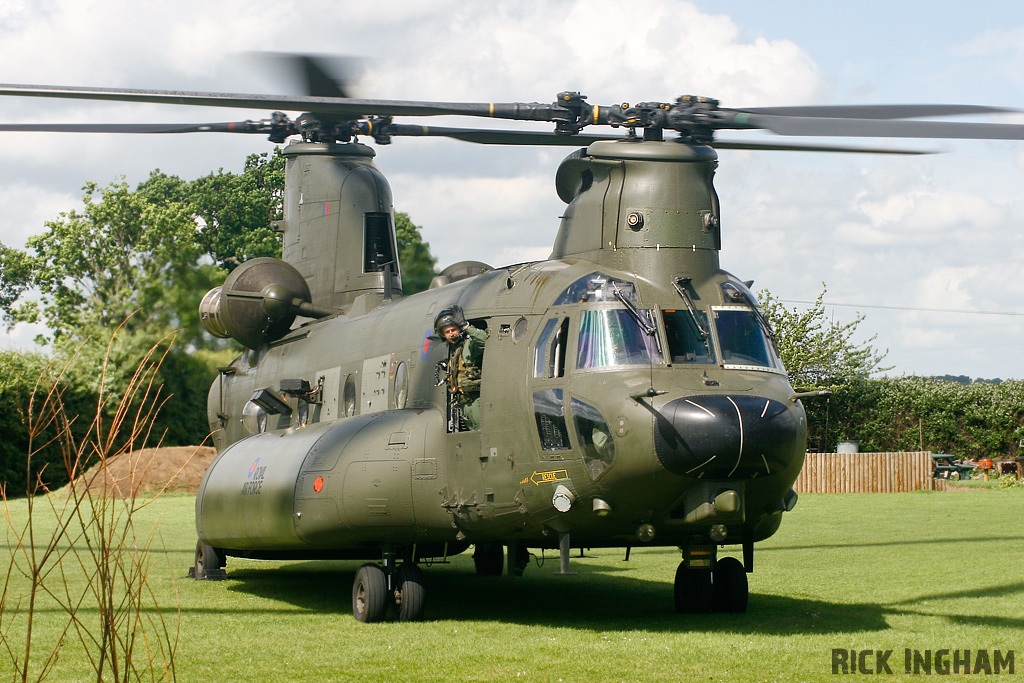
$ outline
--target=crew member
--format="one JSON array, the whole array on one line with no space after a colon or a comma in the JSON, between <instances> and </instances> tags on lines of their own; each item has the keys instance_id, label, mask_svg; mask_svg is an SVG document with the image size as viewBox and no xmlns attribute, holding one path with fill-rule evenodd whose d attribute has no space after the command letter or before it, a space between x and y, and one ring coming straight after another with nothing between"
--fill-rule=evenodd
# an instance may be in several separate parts
<instances>
[{"instance_id":1,"label":"crew member","mask_svg":"<svg viewBox=\"0 0 1024 683\"><path fill-rule=\"evenodd\" d=\"M457 311L443 311L437 320L436 329L449 344L447 387L452 399L459 405L462 420L468 430L478 430L480 422L480 390L483 352L487 337L486 332L471 325L462 318Z\"/></svg>"}]
</instances>

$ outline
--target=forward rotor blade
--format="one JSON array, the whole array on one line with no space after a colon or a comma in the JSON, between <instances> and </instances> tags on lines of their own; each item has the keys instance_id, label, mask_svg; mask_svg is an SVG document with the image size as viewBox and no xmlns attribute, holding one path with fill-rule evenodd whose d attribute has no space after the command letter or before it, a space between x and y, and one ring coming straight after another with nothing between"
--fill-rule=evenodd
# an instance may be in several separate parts
<instances>
[{"instance_id":1,"label":"forward rotor blade","mask_svg":"<svg viewBox=\"0 0 1024 683\"><path fill-rule=\"evenodd\" d=\"M1013 108L977 105L821 105L819 106L787 106L756 108L746 108L741 111L759 114L796 117L844 118L851 119L895 119L999 113L1011 113L1021 111Z\"/></svg>"},{"instance_id":2,"label":"forward rotor blade","mask_svg":"<svg viewBox=\"0 0 1024 683\"><path fill-rule=\"evenodd\" d=\"M611 140L627 140L626 136L616 135L563 135L552 132L478 129L412 125L408 124L392 124L386 128L386 133L395 136L428 137L446 137L479 144L585 147L596 141Z\"/></svg>"},{"instance_id":3,"label":"forward rotor blade","mask_svg":"<svg viewBox=\"0 0 1024 683\"><path fill-rule=\"evenodd\" d=\"M1024 139L1024 124L1008 124L894 120L871 120L867 119L795 117L754 114L748 116L738 115L736 121L750 127L767 129L779 135L845 137L892 137L907 138L990 139L1019 140Z\"/></svg>"},{"instance_id":4,"label":"forward rotor blade","mask_svg":"<svg viewBox=\"0 0 1024 683\"><path fill-rule=\"evenodd\" d=\"M848 153L915 155L922 155L938 153L933 150L916 150L880 147L869 147L838 145L822 145L806 143L781 143L752 141L748 142L719 140L714 140L708 145L717 149L776 151L836 152Z\"/></svg>"}]
</instances>

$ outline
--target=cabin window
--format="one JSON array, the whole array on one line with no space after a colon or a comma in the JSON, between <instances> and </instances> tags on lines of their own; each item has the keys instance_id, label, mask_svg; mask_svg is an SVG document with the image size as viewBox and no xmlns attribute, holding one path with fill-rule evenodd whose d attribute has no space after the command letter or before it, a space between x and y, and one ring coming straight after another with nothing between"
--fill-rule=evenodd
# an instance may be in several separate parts
<instances>
[{"instance_id":1,"label":"cabin window","mask_svg":"<svg viewBox=\"0 0 1024 683\"><path fill-rule=\"evenodd\" d=\"M551 389L534 392L533 398L535 417L542 448L545 451L562 451L571 449L565 419L563 395L563 389Z\"/></svg>"},{"instance_id":2,"label":"cabin window","mask_svg":"<svg viewBox=\"0 0 1024 683\"><path fill-rule=\"evenodd\" d=\"M348 417L355 415L356 405L356 392L355 379L352 374L348 374L345 380L343 392L343 416Z\"/></svg>"},{"instance_id":3,"label":"cabin window","mask_svg":"<svg viewBox=\"0 0 1024 683\"><path fill-rule=\"evenodd\" d=\"M572 412L578 439L582 451L584 462L591 477L596 480L613 462L615 455L615 445L608 425L597 408L589 404L574 398L571 402Z\"/></svg>"},{"instance_id":4,"label":"cabin window","mask_svg":"<svg viewBox=\"0 0 1024 683\"><path fill-rule=\"evenodd\" d=\"M241 420L244 427L248 433L254 435L263 433L267 430L268 416L267 411L252 401L248 401L243 407Z\"/></svg>"},{"instance_id":5,"label":"cabin window","mask_svg":"<svg viewBox=\"0 0 1024 683\"><path fill-rule=\"evenodd\" d=\"M534 354L534 371L533 376L539 378L551 378L564 376L565 356L568 337L568 318L559 319L555 318L548 320L538 339Z\"/></svg>"},{"instance_id":6,"label":"cabin window","mask_svg":"<svg viewBox=\"0 0 1024 683\"><path fill-rule=\"evenodd\" d=\"M637 303L636 289L633 283L612 278L599 272L594 272L577 280L572 284L555 300L554 305L564 305L584 303L613 302L618 300L617 292L635 304Z\"/></svg>"},{"instance_id":7,"label":"cabin window","mask_svg":"<svg viewBox=\"0 0 1024 683\"><path fill-rule=\"evenodd\" d=\"M698 311L665 310L663 315L669 350L670 362L676 364L692 363L701 364L708 364L716 362L712 349L706 312Z\"/></svg>"},{"instance_id":8,"label":"cabin window","mask_svg":"<svg viewBox=\"0 0 1024 683\"><path fill-rule=\"evenodd\" d=\"M364 213L364 272L369 273L382 271L385 265L391 263L393 272L397 272L395 254L391 228L390 215L386 213Z\"/></svg>"},{"instance_id":9,"label":"cabin window","mask_svg":"<svg viewBox=\"0 0 1024 683\"><path fill-rule=\"evenodd\" d=\"M769 369L783 371L783 367L775 351L772 343L766 335L761 323L751 309L744 307L717 307L712 310L724 367L730 368Z\"/></svg>"},{"instance_id":10,"label":"cabin window","mask_svg":"<svg viewBox=\"0 0 1024 683\"><path fill-rule=\"evenodd\" d=\"M406 363L403 361L398 364L394 378L393 404L395 408L400 410L406 407L408 396L408 369Z\"/></svg>"},{"instance_id":11,"label":"cabin window","mask_svg":"<svg viewBox=\"0 0 1024 683\"><path fill-rule=\"evenodd\" d=\"M650 310L598 309L582 311L578 344L577 365L578 369L599 368L658 363L663 360L656 334L649 334L645 331L655 329Z\"/></svg>"}]
</instances>

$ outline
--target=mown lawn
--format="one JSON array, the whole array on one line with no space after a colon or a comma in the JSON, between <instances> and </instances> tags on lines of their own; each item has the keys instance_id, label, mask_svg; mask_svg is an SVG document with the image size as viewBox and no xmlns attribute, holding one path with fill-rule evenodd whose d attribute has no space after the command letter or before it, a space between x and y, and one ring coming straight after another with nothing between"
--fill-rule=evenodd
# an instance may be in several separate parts
<instances>
[{"instance_id":1,"label":"mown lawn","mask_svg":"<svg viewBox=\"0 0 1024 683\"><path fill-rule=\"evenodd\" d=\"M634 549L628 564L620 551L594 550L572 562L576 577L554 576L558 559L549 555L543 566L532 565L521 579L476 577L469 553L425 570L428 590L427 622L360 625L350 615L351 582L359 563L229 561L227 581L199 582L184 579L195 546L192 496L165 496L145 511L146 524L157 524L150 582L161 605L171 613L180 605L180 625L175 662L179 681L799 681L832 680L832 648L891 651L892 679L902 678L904 649L1016 650L1015 672L1024 671L1024 528L1021 523L1024 491L988 490L894 494L804 494L775 537L757 546L748 613L741 615L676 615L672 606L672 578L680 557L676 549ZM49 681L80 681L90 677L74 642L68 643ZM65 620L60 611L44 604L35 636L38 648L51 647ZM0 623L9 645L23 648L23 618L7 613ZM0 679L8 680L13 667L4 650L0 652ZM7 608L12 609L25 582L16 580L9 590ZM16 516L25 514L23 503L12 506Z\"/></svg>"}]
</instances>

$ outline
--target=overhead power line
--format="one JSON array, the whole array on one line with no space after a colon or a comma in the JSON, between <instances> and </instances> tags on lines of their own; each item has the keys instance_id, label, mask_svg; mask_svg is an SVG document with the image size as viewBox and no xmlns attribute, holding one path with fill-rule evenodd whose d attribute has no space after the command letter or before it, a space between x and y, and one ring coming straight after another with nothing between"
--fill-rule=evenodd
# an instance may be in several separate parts
<instances>
[{"instance_id":1,"label":"overhead power line","mask_svg":"<svg viewBox=\"0 0 1024 683\"><path fill-rule=\"evenodd\" d=\"M1009 316L1024 316L1024 312L1004 311L988 311L973 309L951 309L876 305L822 302L824 306L843 307L889 310L962 314ZM817 301L805 300L793 300L779 299L783 303L814 305Z\"/></svg>"}]
</instances>

